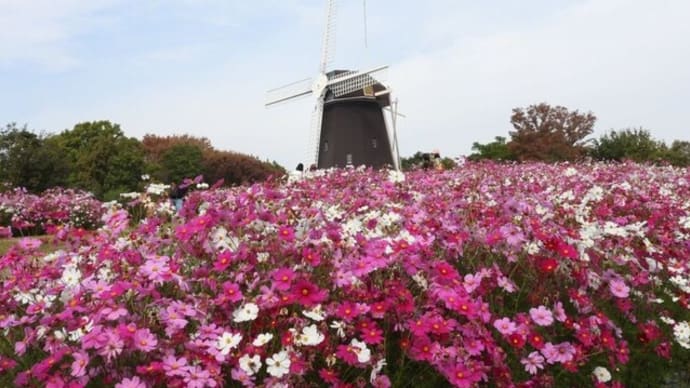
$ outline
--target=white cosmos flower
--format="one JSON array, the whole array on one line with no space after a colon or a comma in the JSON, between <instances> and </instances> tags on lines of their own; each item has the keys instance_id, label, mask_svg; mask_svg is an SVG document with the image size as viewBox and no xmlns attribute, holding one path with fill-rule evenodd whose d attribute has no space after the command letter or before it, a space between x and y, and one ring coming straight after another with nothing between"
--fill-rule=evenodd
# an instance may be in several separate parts
<instances>
[{"instance_id":1,"label":"white cosmos flower","mask_svg":"<svg viewBox=\"0 0 690 388\"><path fill-rule=\"evenodd\" d=\"M241 322L252 321L257 318L259 309L257 305L253 303L247 303L238 309L233 312L233 321L237 323Z\"/></svg>"},{"instance_id":2,"label":"white cosmos flower","mask_svg":"<svg viewBox=\"0 0 690 388\"><path fill-rule=\"evenodd\" d=\"M261 359L259 355L255 355L251 358L248 354L244 354L239 360L239 366L247 375L251 376L258 372L262 365Z\"/></svg>"},{"instance_id":3,"label":"white cosmos flower","mask_svg":"<svg viewBox=\"0 0 690 388\"><path fill-rule=\"evenodd\" d=\"M216 347L221 353L222 355L226 355L239 344L242 338L242 335L238 333L237 334L233 334L229 332L224 332L221 337L219 337L217 342Z\"/></svg>"},{"instance_id":4,"label":"white cosmos flower","mask_svg":"<svg viewBox=\"0 0 690 388\"><path fill-rule=\"evenodd\" d=\"M370 383L373 384L377 377L380 372L385 365L387 365L385 358L384 359L380 359L375 365L372 370L370 376Z\"/></svg>"},{"instance_id":5,"label":"white cosmos flower","mask_svg":"<svg viewBox=\"0 0 690 388\"><path fill-rule=\"evenodd\" d=\"M257 336L257 338L253 341L252 345L256 347L260 347L267 343L273 338L273 334L269 333L262 333Z\"/></svg>"},{"instance_id":6,"label":"white cosmos flower","mask_svg":"<svg viewBox=\"0 0 690 388\"><path fill-rule=\"evenodd\" d=\"M597 379L599 381L597 382L605 383L611 380L611 375L609 371L604 367L599 366L594 369L593 373Z\"/></svg>"},{"instance_id":7,"label":"white cosmos flower","mask_svg":"<svg viewBox=\"0 0 690 388\"><path fill-rule=\"evenodd\" d=\"M77 268L72 266L69 266L64 269L61 280L65 285L69 287L73 287L77 286L80 282L82 274Z\"/></svg>"},{"instance_id":8,"label":"white cosmos flower","mask_svg":"<svg viewBox=\"0 0 690 388\"><path fill-rule=\"evenodd\" d=\"M289 368L291 363L288 353L284 349L278 353L273 354L271 358L266 359L267 371L270 375L275 377L280 378L289 372Z\"/></svg>"},{"instance_id":9,"label":"white cosmos flower","mask_svg":"<svg viewBox=\"0 0 690 388\"><path fill-rule=\"evenodd\" d=\"M683 321L674 325L673 330L674 335L676 340L678 344L687 349L690 349L690 323Z\"/></svg>"},{"instance_id":10,"label":"white cosmos flower","mask_svg":"<svg viewBox=\"0 0 690 388\"><path fill-rule=\"evenodd\" d=\"M321 305L319 304L311 310L308 310L302 311L302 314L307 317L315 321L321 321L325 318L325 314L322 309Z\"/></svg>"},{"instance_id":11,"label":"white cosmos flower","mask_svg":"<svg viewBox=\"0 0 690 388\"><path fill-rule=\"evenodd\" d=\"M365 363L369 361L371 357L371 353L364 342L359 341L353 338L351 341L350 345L354 348L357 355L358 361L361 363Z\"/></svg>"},{"instance_id":12,"label":"white cosmos flower","mask_svg":"<svg viewBox=\"0 0 690 388\"><path fill-rule=\"evenodd\" d=\"M326 337L320 332L318 330L315 324L311 325L303 328L301 334L296 337L295 342L298 344L306 346L314 346L320 344Z\"/></svg>"},{"instance_id":13,"label":"white cosmos flower","mask_svg":"<svg viewBox=\"0 0 690 388\"><path fill-rule=\"evenodd\" d=\"M330 326L332 328L336 330L338 336L342 338L346 337L345 336L345 330L344 332L345 325L343 322L339 321L333 321Z\"/></svg>"},{"instance_id":14,"label":"white cosmos flower","mask_svg":"<svg viewBox=\"0 0 690 388\"><path fill-rule=\"evenodd\" d=\"M394 170L390 170L388 174L388 180L393 183L404 182L405 180L405 174L401 171Z\"/></svg>"}]
</instances>

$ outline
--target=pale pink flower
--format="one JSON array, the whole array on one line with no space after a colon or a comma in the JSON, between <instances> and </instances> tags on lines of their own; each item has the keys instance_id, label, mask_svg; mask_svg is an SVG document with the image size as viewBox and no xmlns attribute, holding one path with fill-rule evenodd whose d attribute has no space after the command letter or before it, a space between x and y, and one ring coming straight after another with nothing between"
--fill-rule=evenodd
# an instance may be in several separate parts
<instances>
[{"instance_id":1,"label":"pale pink flower","mask_svg":"<svg viewBox=\"0 0 690 388\"><path fill-rule=\"evenodd\" d=\"M121 382L116 384L114 388L146 388L146 384L140 380L139 376L135 376L131 378L124 378Z\"/></svg>"},{"instance_id":2,"label":"pale pink flower","mask_svg":"<svg viewBox=\"0 0 690 388\"><path fill-rule=\"evenodd\" d=\"M613 295L619 298L627 298L629 295L630 288L626 285L624 281L619 279L614 279L609 282L609 289Z\"/></svg>"},{"instance_id":3,"label":"pale pink flower","mask_svg":"<svg viewBox=\"0 0 690 388\"><path fill-rule=\"evenodd\" d=\"M167 376L177 376L184 377L187 373L186 371L187 361L185 357L177 358L173 355L170 355L163 358L163 368Z\"/></svg>"},{"instance_id":4,"label":"pale pink flower","mask_svg":"<svg viewBox=\"0 0 690 388\"><path fill-rule=\"evenodd\" d=\"M554 320L552 312L544 306L540 304L540 306L536 308L532 308L529 310L530 316L535 323L540 326L548 326L552 324Z\"/></svg>"},{"instance_id":5,"label":"pale pink flower","mask_svg":"<svg viewBox=\"0 0 690 388\"><path fill-rule=\"evenodd\" d=\"M510 320L509 318L505 317L500 319L494 321L494 322L493 326L502 334L507 336L515 332L516 331L516 327L515 323Z\"/></svg>"},{"instance_id":6,"label":"pale pink flower","mask_svg":"<svg viewBox=\"0 0 690 388\"><path fill-rule=\"evenodd\" d=\"M520 362L524 365L525 371L533 375L537 373L539 369L543 369L544 365L543 364L545 360L537 351L532 351L526 358L522 358Z\"/></svg>"}]
</instances>

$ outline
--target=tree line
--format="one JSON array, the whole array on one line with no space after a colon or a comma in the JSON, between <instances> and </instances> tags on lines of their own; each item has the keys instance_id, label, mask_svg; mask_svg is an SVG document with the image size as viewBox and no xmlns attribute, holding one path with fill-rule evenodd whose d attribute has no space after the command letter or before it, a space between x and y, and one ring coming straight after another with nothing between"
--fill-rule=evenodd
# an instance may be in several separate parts
<instances>
[{"instance_id":1,"label":"tree line","mask_svg":"<svg viewBox=\"0 0 690 388\"><path fill-rule=\"evenodd\" d=\"M503 161L542 161L546 162L577 161L587 159L602 161L618 161L631 160L637 162L666 163L678 166L690 166L690 141L675 140L669 145L662 141L654 139L648 130L641 128L630 128L619 130L612 130L596 139L586 139L591 134L597 117L591 112L571 111L561 106L552 106L546 103L541 103L524 108L515 108L512 113L511 122L513 130L509 132L510 140L501 136L496 136L493 142L482 144L475 142L472 148L473 152L468 158L472 160L489 159Z\"/></svg>"},{"instance_id":2,"label":"tree line","mask_svg":"<svg viewBox=\"0 0 690 388\"><path fill-rule=\"evenodd\" d=\"M167 183L201 175L210 183L223 179L226 184L237 184L258 181L273 175L282 175L286 171L275 162L261 161L255 157L235 152L215 149L208 139L184 135L168 136L146 135L141 141L133 137L127 137L118 124L107 121L77 123L73 128L56 134L38 133L26 127L11 123L0 129L0 182L7 186L24 187L31 192L38 193L55 186L78 188L92 192L99 198L107 200L118 198L119 193L140 190L142 185L142 176L147 175L154 180Z\"/></svg>"}]
</instances>

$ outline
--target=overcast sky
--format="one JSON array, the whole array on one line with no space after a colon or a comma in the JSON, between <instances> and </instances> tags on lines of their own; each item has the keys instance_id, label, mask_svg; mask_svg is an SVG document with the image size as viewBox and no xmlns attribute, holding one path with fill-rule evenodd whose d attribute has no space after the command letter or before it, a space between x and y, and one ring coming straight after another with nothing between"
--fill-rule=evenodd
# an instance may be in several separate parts
<instances>
[{"instance_id":1,"label":"overcast sky","mask_svg":"<svg viewBox=\"0 0 690 388\"><path fill-rule=\"evenodd\" d=\"M289 169L305 158L314 99L308 98L265 110L265 90L317 74L326 0L0 0L0 126L15 121L37 131L58 132L84 121L109 120L119 124L128 136L187 134L209 138L216 148L242 152L277 161ZM690 0L473 0L367 0L367 44L365 48L362 0L338 1L337 38L332 68L367 68L384 63L392 66L385 80L399 100L399 110L408 117L398 121L398 136L403 157L419 150L439 149L444 156L469 154L473 142L489 142L496 136L508 136L512 108L543 102L596 114L595 137L613 128L644 127L661 140L690 139Z\"/></svg>"}]
</instances>

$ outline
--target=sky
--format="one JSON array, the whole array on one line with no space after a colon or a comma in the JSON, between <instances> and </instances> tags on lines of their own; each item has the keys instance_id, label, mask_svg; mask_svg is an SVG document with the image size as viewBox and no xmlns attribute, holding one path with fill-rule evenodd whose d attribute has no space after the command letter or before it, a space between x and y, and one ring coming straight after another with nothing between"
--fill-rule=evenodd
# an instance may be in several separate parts
<instances>
[{"instance_id":1,"label":"sky","mask_svg":"<svg viewBox=\"0 0 690 388\"><path fill-rule=\"evenodd\" d=\"M366 69L385 64L390 66L385 79L405 116L396 120L401 156L436 149L448 157L470 154L473 142L488 143L496 136L509 136L511 109L544 102L596 114L595 138L613 129L646 128L660 141L690 140L690 22L690 1L684 0L427 0L366 0L366 13L363 0L339 0L330 69ZM109 120L120 125L126 135L139 138L148 133L163 135L187 134L210 139L215 148L240 152L275 161L288 168L306 159L314 97L305 98L265 109L266 90L318 74L327 0L0 0L0 125L14 122L39 132L57 133L84 121Z\"/></svg>"}]
</instances>

